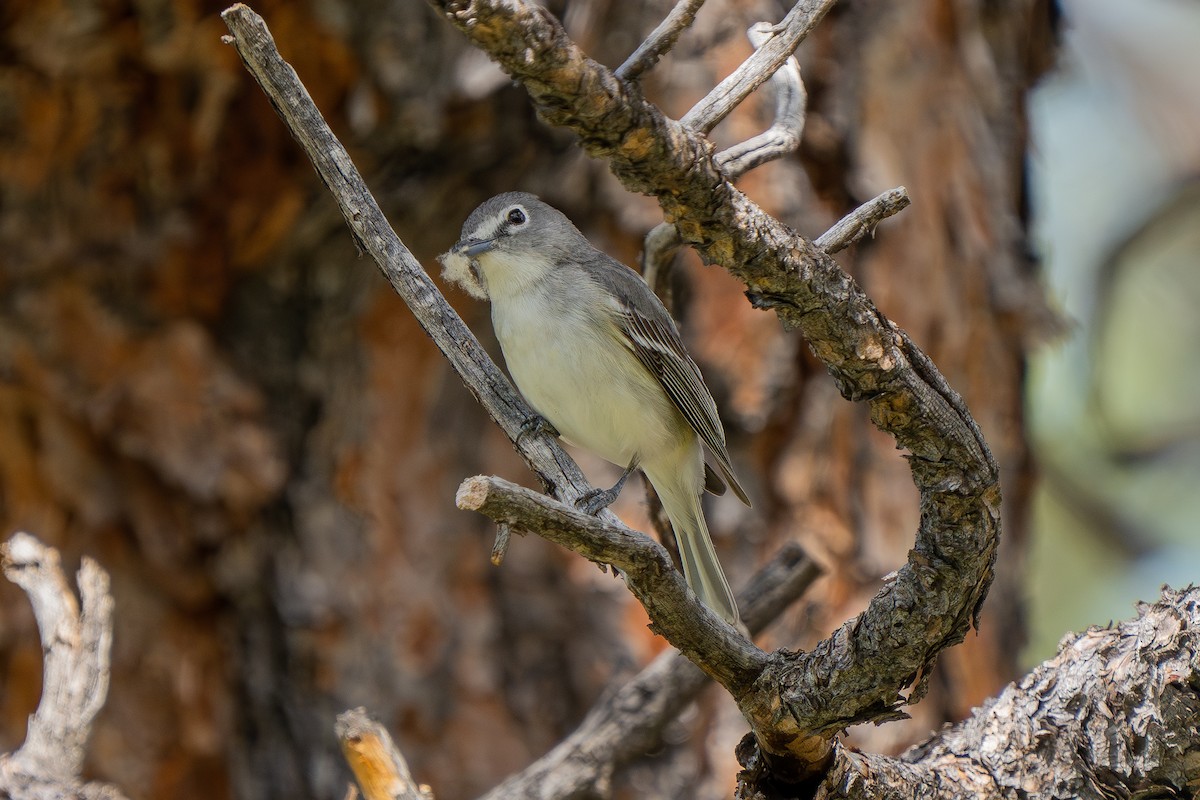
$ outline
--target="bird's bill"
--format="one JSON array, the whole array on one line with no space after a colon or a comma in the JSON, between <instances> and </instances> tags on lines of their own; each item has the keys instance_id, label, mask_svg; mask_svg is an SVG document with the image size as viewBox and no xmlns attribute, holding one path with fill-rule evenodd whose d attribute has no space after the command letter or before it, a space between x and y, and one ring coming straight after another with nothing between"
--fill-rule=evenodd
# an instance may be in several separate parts
<instances>
[{"instance_id":1,"label":"bird's bill","mask_svg":"<svg viewBox=\"0 0 1200 800\"><path fill-rule=\"evenodd\" d=\"M481 254L489 251L494 247L495 239L485 239L481 240L468 240L460 242L453 248L458 252L470 258L474 258Z\"/></svg>"}]
</instances>

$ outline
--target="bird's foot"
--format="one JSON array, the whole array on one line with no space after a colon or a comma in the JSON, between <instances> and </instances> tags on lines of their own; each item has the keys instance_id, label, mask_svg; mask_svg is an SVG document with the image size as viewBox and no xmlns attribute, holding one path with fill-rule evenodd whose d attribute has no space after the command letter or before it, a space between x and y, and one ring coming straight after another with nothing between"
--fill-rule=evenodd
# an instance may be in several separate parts
<instances>
[{"instance_id":1,"label":"bird's foot","mask_svg":"<svg viewBox=\"0 0 1200 800\"><path fill-rule=\"evenodd\" d=\"M575 507L586 514L593 516L609 506L617 499L619 492L612 489L600 489L596 488L586 493L575 502Z\"/></svg>"},{"instance_id":2,"label":"bird's foot","mask_svg":"<svg viewBox=\"0 0 1200 800\"><path fill-rule=\"evenodd\" d=\"M589 515L595 515L600 511L612 504L617 498L630 474L636 469L636 462L626 468L614 486L608 489L593 489L585 494L575 502L576 508Z\"/></svg>"},{"instance_id":3,"label":"bird's foot","mask_svg":"<svg viewBox=\"0 0 1200 800\"><path fill-rule=\"evenodd\" d=\"M560 436L560 432L555 427L549 420L539 414L534 414L523 421L516 443L519 446L523 438L528 435L536 435L547 434L556 438Z\"/></svg>"}]
</instances>

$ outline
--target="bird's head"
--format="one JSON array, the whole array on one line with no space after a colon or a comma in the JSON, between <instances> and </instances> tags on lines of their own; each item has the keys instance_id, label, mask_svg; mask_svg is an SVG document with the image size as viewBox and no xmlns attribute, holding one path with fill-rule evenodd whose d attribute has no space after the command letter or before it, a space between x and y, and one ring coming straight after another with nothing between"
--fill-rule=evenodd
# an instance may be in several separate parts
<instances>
[{"instance_id":1,"label":"bird's head","mask_svg":"<svg viewBox=\"0 0 1200 800\"><path fill-rule=\"evenodd\" d=\"M464 223L459 241L439 258L443 266L443 275L479 299L489 299L488 280L528 280L549 269L574 247L591 246L565 215L530 193L510 192L492 197L474 210Z\"/></svg>"}]
</instances>

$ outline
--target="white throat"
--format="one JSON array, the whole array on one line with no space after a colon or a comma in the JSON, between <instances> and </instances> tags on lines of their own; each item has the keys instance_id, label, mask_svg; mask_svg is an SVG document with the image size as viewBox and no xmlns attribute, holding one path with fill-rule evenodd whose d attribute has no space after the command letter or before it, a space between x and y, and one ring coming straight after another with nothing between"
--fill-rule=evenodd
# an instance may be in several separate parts
<instances>
[{"instance_id":1,"label":"white throat","mask_svg":"<svg viewBox=\"0 0 1200 800\"><path fill-rule=\"evenodd\" d=\"M490 299L493 303L517 298L525 294L538 282L556 268L551 259L540 253L527 253L517 255L500 251L481 254L477 259Z\"/></svg>"}]
</instances>

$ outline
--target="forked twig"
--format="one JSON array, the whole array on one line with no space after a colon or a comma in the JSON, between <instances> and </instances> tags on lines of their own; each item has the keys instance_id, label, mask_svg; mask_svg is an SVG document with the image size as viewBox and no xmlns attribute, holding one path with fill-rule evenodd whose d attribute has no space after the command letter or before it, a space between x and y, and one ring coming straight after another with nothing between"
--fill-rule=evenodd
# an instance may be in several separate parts
<instances>
[{"instance_id":1,"label":"forked twig","mask_svg":"<svg viewBox=\"0 0 1200 800\"><path fill-rule=\"evenodd\" d=\"M779 158L799 148L803 131L807 101L807 95L796 58L790 55L771 77L768 84L775 94L775 110L773 123L766 131L739 144L730 147L716 155L716 161L733 179L760 165ZM756 50L762 46L774 32L774 26L760 21L746 32Z\"/></svg>"},{"instance_id":2,"label":"forked twig","mask_svg":"<svg viewBox=\"0 0 1200 800\"><path fill-rule=\"evenodd\" d=\"M730 75L722 81L703 99L684 115L680 122L687 127L701 133L708 133L748 96L775 73L787 60L803 40L820 21L836 0L799 0L782 21L774 27L766 41Z\"/></svg>"}]
</instances>

